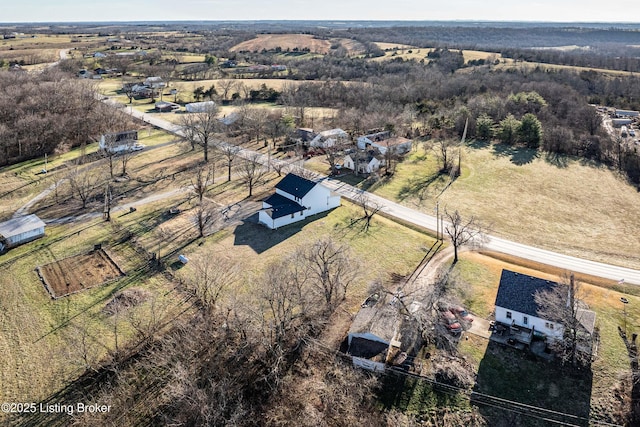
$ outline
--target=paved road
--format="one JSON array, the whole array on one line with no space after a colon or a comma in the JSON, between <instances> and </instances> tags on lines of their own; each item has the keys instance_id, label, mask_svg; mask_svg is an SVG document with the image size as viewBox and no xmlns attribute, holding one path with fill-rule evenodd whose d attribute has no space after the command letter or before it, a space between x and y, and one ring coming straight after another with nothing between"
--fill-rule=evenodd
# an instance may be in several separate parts
<instances>
[{"instance_id":1,"label":"paved road","mask_svg":"<svg viewBox=\"0 0 640 427\"><path fill-rule=\"evenodd\" d=\"M573 257L507 240L494 236L487 236L488 240L483 247L490 250L508 254L533 261L568 270L613 280L625 279L626 283L640 285L640 270L616 266ZM353 200L364 195L381 206L381 211L387 215L419 226L434 231L436 230L436 218L373 194L364 192L352 186L319 174L315 174L327 186L343 197ZM131 108L125 108L128 113L153 125L178 135L182 134L178 125L171 123L156 116L142 113ZM242 148L239 152L240 157L248 157L256 153ZM267 157L262 155L260 161L267 163ZM229 144L219 140L218 145L224 146ZM297 166L289 166L289 170L295 170Z\"/></svg>"}]
</instances>

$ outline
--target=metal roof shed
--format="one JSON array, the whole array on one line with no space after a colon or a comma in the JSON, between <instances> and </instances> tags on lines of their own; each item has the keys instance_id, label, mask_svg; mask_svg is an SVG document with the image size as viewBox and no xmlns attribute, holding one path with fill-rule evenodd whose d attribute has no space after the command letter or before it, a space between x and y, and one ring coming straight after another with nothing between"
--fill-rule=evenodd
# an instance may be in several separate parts
<instances>
[{"instance_id":1,"label":"metal roof shed","mask_svg":"<svg viewBox=\"0 0 640 427\"><path fill-rule=\"evenodd\" d=\"M40 218L33 214L30 215L14 218L5 222L0 223L0 251L40 238L45 235L45 224Z\"/></svg>"}]
</instances>

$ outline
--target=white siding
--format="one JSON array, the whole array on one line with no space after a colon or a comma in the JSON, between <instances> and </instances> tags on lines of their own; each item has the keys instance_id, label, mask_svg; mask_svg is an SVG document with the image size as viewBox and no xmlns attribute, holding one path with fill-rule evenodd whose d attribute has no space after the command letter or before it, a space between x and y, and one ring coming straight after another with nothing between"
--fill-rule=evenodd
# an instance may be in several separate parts
<instances>
[{"instance_id":1,"label":"white siding","mask_svg":"<svg viewBox=\"0 0 640 427\"><path fill-rule=\"evenodd\" d=\"M13 246L33 240L40 237L44 235L44 227L40 227L11 237L7 239L7 243L9 243L9 246Z\"/></svg>"},{"instance_id":2,"label":"white siding","mask_svg":"<svg viewBox=\"0 0 640 427\"><path fill-rule=\"evenodd\" d=\"M550 322L544 319L512 310L508 310L502 307L495 306L495 321L510 325L513 324L531 329L544 334L551 338L558 338L563 336L563 325L554 322ZM511 313L511 318L507 318L507 313ZM527 317L527 324L524 323L524 318ZM554 327L547 327L551 324Z\"/></svg>"},{"instance_id":3,"label":"white siding","mask_svg":"<svg viewBox=\"0 0 640 427\"><path fill-rule=\"evenodd\" d=\"M340 206L340 196L332 196L329 189L321 185L316 185L313 189L306 194L299 203L308 208L305 212L306 217L312 215L332 209L336 207Z\"/></svg>"}]
</instances>

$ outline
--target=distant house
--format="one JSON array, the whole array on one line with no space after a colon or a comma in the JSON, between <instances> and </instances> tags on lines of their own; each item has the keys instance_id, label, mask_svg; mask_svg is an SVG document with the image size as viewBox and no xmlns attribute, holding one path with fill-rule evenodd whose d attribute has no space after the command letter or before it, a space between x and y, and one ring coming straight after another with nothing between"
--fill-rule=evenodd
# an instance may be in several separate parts
<instances>
[{"instance_id":1,"label":"distant house","mask_svg":"<svg viewBox=\"0 0 640 427\"><path fill-rule=\"evenodd\" d=\"M375 155L375 151L371 150L368 152L359 152L347 154L344 158L343 163L343 167L360 173L368 174L373 173L379 170L381 162Z\"/></svg>"},{"instance_id":2,"label":"distant house","mask_svg":"<svg viewBox=\"0 0 640 427\"><path fill-rule=\"evenodd\" d=\"M337 144L342 144L348 141L349 137L347 133L343 130L339 128L328 130L318 133L309 143L309 147L322 148L326 148L331 147Z\"/></svg>"},{"instance_id":3,"label":"distant house","mask_svg":"<svg viewBox=\"0 0 640 427\"><path fill-rule=\"evenodd\" d=\"M154 106L156 111L161 112L169 112L180 109L180 105L179 105L175 103L164 101L158 101L160 102L156 102Z\"/></svg>"},{"instance_id":4,"label":"distant house","mask_svg":"<svg viewBox=\"0 0 640 427\"><path fill-rule=\"evenodd\" d=\"M79 78L88 78L86 79L92 78L94 74L92 71L84 69L80 70L79 70L77 74Z\"/></svg>"},{"instance_id":5,"label":"distant house","mask_svg":"<svg viewBox=\"0 0 640 427\"><path fill-rule=\"evenodd\" d=\"M93 55L94 58L103 58L107 57L107 55L101 52L95 52Z\"/></svg>"},{"instance_id":6,"label":"distant house","mask_svg":"<svg viewBox=\"0 0 640 427\"><path fill-rule=\"evenodd\" d=\"M263 206L259 213L259 222L271 229L275 229L304 219L315 214L330 210L340 206L340 196L335 194L328 188L319 183L314 182L289 172L275 187L276 192L263 201Z\"/></svg>"},{"instance_id":7,"label":"distant house","mask_svg":"<svg viewBox=\"0 0 640 427\"><path fill-rule=\"evenodd\" d=\"M8 221L0 223L0 254L6 250L24 243L26 243L44 236L45 234L45 223L34 214L15 218Z\"/></svg>"},{"instance_id":8,"label":"distant house","mask_svg":"<svg viewBox=\"0 0 640 427\"><path fill-rule=\"evenodd\" d=\"M409 152L412 147L412 141L406 138L400 137L392 137L390 131L384 131L361 136L357 140L357 145L359 149L366 150L373 148L377 149L384 156L388 150L395 154L403 154Z\"/></svg>"},{"instance_id":9,"label":"distant house","mask_svg":"<svg viewBox=\"0 0 640 427\"><path fill-rule=\"evenodd\" d=\"M306 145L316 137L318 135L310 128L298 128L296 131L297 137Z\"/></svg>"},{"instance_id":10,"label":"distant house","mask_svg":"<svg viewBox=\"0 0 640 427\"><path fill-rule=\"evenodd\" d=\"M216 105L214 101L205 101L201 102L188 103L185 107L187 112L192 113L200 112L204 112L211 108L215 107L215 105Z\"/></svg>"},{"instance_id":11,"label":"distant house","mask_svg":"<svg viewBox=\"0 0 640 427\"><path fill-rule=\"evenodd\" d=\"M154 89L161 89L167 86L167 84L163 81L161 77L154 76L152 77L147 77L144 81L144 85L149 88Z\"/></svg>"},{"instance_id":12,"label":"distant house","mask_svg":"<svg viewBox=\"0 0 640 427\"><path fill-rule=\"evenodd\" d=\"M612 125L615 127L629 126L630 125L633 123L633 120L629 118L619 118L617 119L612 119Z\"/></svg>"},{"instance_id":13,"label":"distant house","mask_svg":"<svg viewBox=\"0 0 640 427\"><path fill-rule=\"evenodd\" d=\"M116 153L126 151L134 151L135 146L137 145L138 137L138 131L135 130L131 131L126 131L113 133L103 134L99 141L99 148L112 153Z\"/></svg>"},{"instance_id":14,"label":"distant house","mask_svg":"<svg viewBox=\"0 0 640 427\"><path fill-rule=\"evenodd\" d=\"M622 110L616 109L614 113L615 117L621 118L640 117L640 112L638 111L626 110Z\"/></svg>"}]
</instances>

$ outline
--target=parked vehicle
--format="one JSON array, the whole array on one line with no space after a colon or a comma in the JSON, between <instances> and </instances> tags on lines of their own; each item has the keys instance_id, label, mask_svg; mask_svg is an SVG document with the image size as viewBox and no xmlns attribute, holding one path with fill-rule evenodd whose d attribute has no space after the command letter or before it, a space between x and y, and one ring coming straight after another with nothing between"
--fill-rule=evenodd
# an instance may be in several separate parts
<instances>
[{"instance_id":1,"label":"parked vehicle","mask_svg":"<svg viewBox=\"0 0 640 427\"><path fill-rule=\"evenodd\" d=\"M441 318L442 322L449 331L454 334L460 333L462 331L462 327L456 317L451 311L447 310L443 310L441 313Z\"/></svg>"},{"instance_id":2,"label":"parked vehicle","mask_svg":"<svg viewBox=\"0 0 640 427\"><path fill-rule=\"evenodd\" d=\"M455 306L448 309L453 314L459 319L466 322L473 322L473 318L463 307L459 306Z\"/></svg>"}]
</instances>

